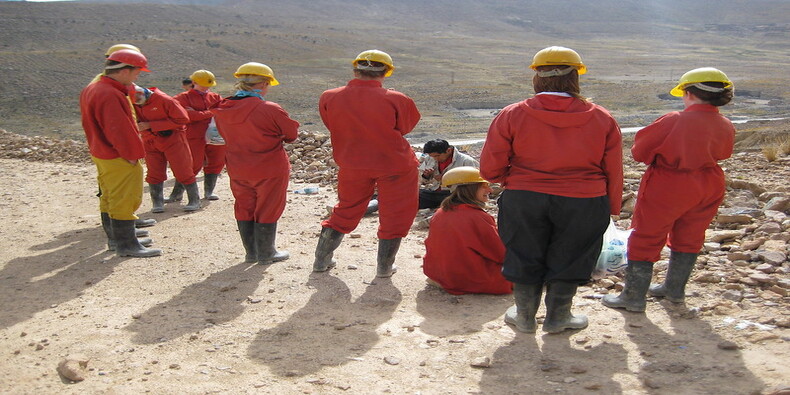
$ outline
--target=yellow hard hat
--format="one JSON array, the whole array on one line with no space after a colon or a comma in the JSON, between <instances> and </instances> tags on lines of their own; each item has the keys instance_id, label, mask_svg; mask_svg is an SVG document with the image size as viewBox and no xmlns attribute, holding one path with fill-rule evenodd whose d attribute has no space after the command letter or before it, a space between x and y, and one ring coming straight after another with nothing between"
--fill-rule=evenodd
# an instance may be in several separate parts
<instances>
[{"instance_id":1,"label":"yellow hard hat","mask_svg":"<svg viewBox=\"0 0 790 395\"><path fill-rule=\"evenodd\" d=\"M273 71L270 67L264 64L259 63L255 62L250 62L244 64L240 66L234 74L234 77L238 78L242 75L256 75L268 77L270 78L270 86L274 86L279 85L279 82L275 79Z\"/></svg>"},{"instance_id":2,"label":"yellow hard hat","mask_svg":"<svg viewBox=\"0 0 790 395\"><path fill-rule=\"evenodd\" d=\"M197 70L191 74L190 78L192 82L198 85L205 87L212 87L216 86L216 81L215 77L213 73L207 70Z\"/></svg>"},{"instance_id":3,"label":"yellow hard hat","mask_svg":"<svg viewBox=\"0 0 790 395\"><path fill-rule=\"evenodd\" d=\"M712 67L704 67L691 70L682 75L677 85L670 92L671 96L682 97L684 94L685 88L689 85L706 82L719 82L724 84L725 89L733 87L733 85L724 72Z\"/></svg>"},{"instance_id":4,"label":"yellow hard hat","mask_svg":"<svg viewBox=\"0 0 790 395\"><path fill-rule=\"evenodd\" d=\"M578 74L581 75L586 73L586 67L582 62L580 55L575 51L569 48L557 46L551 46L538 51L534 56L530 68L536 71L538 66L563 65L572 66L576 69Z\"/></svg>"},{"instance_id":5,"label":"yellow hard hat","mask_svg":"<svg viewBox=\"0 0 790 395\"><path fill-rule=\"evenodd\" d=\"M477 168L469 166L463 166L450 169L442 176L441 185L443 187L451 187L453 186L488 182L480 176L480 172Z\"/></svg>"},{"instance_id":6,"label":"yellow hard hat","mask_svg":"<svg viewBox=\"0 0 790 395\"><path fill-rule=\"evenodd\" d=\"M106 57L110 56L113 53L119 50L126 49L141 53L141 50L137 47L133 45L129 44L117 44L112 46L106 51L105 56Z\"/></svg>"},{"instance_id":7,"label":"yellow hard hat","mask_svg":"<svg viewBox=\"0 0 790 395\"><path fill-rule=\"evenodd\" d=\"M382 63L387 66L385 77L391 76L395 68L392 59L390 55L382 51L373 49L361 52L355 59L352 63L355 69L365 69L365 66L361 67L357 64L361 61L372 61ZM373 69L367 68L369 70Z\"/></svg>"}]
</instances>

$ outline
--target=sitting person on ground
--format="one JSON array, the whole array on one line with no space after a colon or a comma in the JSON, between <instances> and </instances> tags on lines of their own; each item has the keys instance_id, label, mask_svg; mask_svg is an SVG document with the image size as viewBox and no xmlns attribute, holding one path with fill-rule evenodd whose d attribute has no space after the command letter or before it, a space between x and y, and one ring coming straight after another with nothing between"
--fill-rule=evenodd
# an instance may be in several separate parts
<instances>
[{"instance_id":1,"label":"sitting person on ground","mask_svg":"<svg viewBox=\"0 0 790 395\"><path fill-rule=\"evenodd\" d=\"M492 190L487 181L480 177L478 169L471 167L458 167L445 173L442 179L442 186L449 188L452 192L443 202L431 220L428 237L425 242L426 252L423 261L423 270L430 283L435 283L451 294L481 293L494 294L511 294L513 285L502 276L501 270L505 255L505 247L499 237L494 218L483 210Z\"/></svg>"},{"instance_id":2,"label":"sitting person on ground","mask_svg":"<svg viewBox=\"0 0 790 395\"><path fill-rule=\"evenodd\" d=\"M456 149L445 140L441 139L437 139L426 142L423 148L423 159L419 168L421 175L421 183L423 186L419 192L419 209L424 209L429 208L433 209L438 208L444 199L450 196L450 191L443 188L440 184L443 175L451 169L463 166L479 167L478 161Z\"/></svg>"}]
</instances>

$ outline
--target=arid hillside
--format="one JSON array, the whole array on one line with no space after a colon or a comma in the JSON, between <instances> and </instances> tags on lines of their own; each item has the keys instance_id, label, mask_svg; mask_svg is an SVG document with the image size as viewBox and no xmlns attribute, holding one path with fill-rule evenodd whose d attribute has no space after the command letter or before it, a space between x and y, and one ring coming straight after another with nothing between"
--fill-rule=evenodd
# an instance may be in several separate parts
<instances>
[{"instance_id":1,"label":"arid hillside","mask_svg":"<svg viewBox=\"0 0 790 395\"><path fill-rule=\"evenodd\" d=\"M268 98L281 104L308 130L324 131L315 108L321 91L343 84L351 77L349 61L362 49L379 48L393 55L397 69L387 84L416 98L424 119L410 138L419 142L436 135L459 137L482 135L491 118L470 116L464 109L497 109L532 93L528 63L535 51L550 45L565 45L579 50L590 72L582 78L583 93L611 110L624 126L639 126L680 105L678 101L659 99L685 70L710 64L723 69L735 81L739 97L726 111L732 116L779 117L789 114L784 65L790 63L790 25L784 17L790 13L790 3L783 1L668 1L606 0L588 4L566 0L552 2L551 8L525 1L430 1L297 0L291 1L218 1L154 3L108 2L28 3L0 1L0 69L4 78L0 88L0 127L19 134L81 137L77 99L80 90L100 69L105 49L121 41L139 46L149 58L153 72L142 77L139 83L177 94L181 78L202 67L213 71L219 79L218 93L230 94L235 67L250 60L272 65L282 85L271 91Z\"/></svg>"}]
</instances>

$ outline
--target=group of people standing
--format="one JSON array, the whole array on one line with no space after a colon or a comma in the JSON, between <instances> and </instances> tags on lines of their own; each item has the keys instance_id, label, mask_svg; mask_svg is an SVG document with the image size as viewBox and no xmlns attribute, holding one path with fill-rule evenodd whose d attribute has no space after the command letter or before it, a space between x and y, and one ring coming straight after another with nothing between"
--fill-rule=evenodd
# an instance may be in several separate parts
<instances>
[{"instance_id":1,"label":"group of people standing","mask_svg":"<svg viewBox=\"0 0 790 395\"><path fill-rule=\"evenodd\" d=\"M578 77L587 72L579 54L567 47L548 47L536 53L532 61L534 97L505 107L492 121L479 163L441 141L424 148L432 163L421 166L405 136L415 128L421 116L412 98L382 85L395 69L391 56L379 50L362 51L351 63L354 76L345 86L325 91L318 100L319 113L330 134L334 159L338 166L337 204L321 226L312 271L323 272L335 267L334 252L362 218L374 193L380 203L376 277L388 277L396 272L395 259L403 237L407 235L419 208L440 206L431 221L423 270L432 281L451 293L514 293L515 305L505 314L505 321L523 332L536 332L537 312L545 288L546 315L542 330L552 333L587 327L587 318L570 314L572 300L579 285L589 282L610 217L619 215L623 188L622 144L619 126L607 110L582 97ZM141 71L147 71L147 61L141 52L127 49L109 55L101 79L85 88L80 100L84 125L102 192L101 211L110 215L113 239L129 244L117 250L121 256L153 256L136 238L133 225L142 190L142 169L139 162L145 150L140 133L163 139L160 132L199 123L203 134L184 132L193 164L211 157L224 158L235 202L234 210L247 262L270 263L288 259L290 253L275 249L277 223L285 208L290 166L283 144L296 140L299 125L277 104L264 99L269 88L279 84L271 67L253 62L241 65L234 74L236 93L223 99L207 90L215 84L213 74L202 69L191 76L195 87L173 98L183 109L161 126L146 116L145 104L128 105L129 89ZM629 246L629 262L623 294L603 299L607 306L643 312L654 263L668 236L672 252L666 284L649 289L651 294L682 302L684 288L706 229L724 195L724 177L717 162L730 156L735 128L716 109L732 98L732 82L718 69L702 68L685 73L671 94L683 97L686 110L668 114L637 134L632 154L649 167L641 185ZM483 211L491 190L489 181L501 184L498 221ZM212 118L224 142L223 148L206 147L205 132ZM196 194L194 165L184 177L175 175L185 191ZM207 197L222 167L204 166ZM161 197L161 171L147 178ZM440 182L440 186L420 192L420 179ZM142 88L146 101L161 96L155 88ZM164 147L151 144L169 160ZM202 138L202 147L193 141Z\"/></svg>"}]
</instances>

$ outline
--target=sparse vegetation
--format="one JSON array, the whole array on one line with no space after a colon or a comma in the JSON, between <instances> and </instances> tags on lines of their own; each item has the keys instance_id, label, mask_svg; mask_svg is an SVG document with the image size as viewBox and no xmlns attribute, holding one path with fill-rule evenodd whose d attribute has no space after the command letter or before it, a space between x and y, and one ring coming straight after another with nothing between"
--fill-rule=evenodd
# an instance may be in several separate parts
<instances>
[{"instance_id":1,"label":"sparse vegetation","mask_svg":"<svg viewBox=\"0 0 790 395\"><path fill-rule=\"evenodd\" d=\"M767 146L763 146L762 148L762 152L764 156L769 162L773 162L777 160L779 155L779 148L775 145L769 145Z\"/></svg>"}]
</instances>

